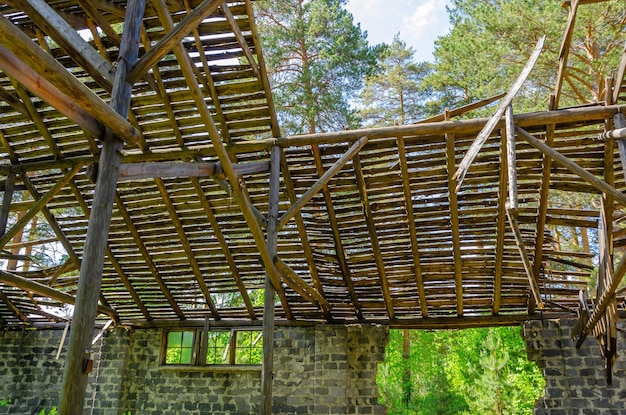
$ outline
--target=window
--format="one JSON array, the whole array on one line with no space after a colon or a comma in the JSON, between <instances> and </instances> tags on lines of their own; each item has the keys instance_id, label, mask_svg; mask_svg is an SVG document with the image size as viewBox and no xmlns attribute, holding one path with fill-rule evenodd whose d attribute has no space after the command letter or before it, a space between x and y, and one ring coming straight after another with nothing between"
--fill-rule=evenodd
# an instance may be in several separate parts
<instances>
[{"instance_id":1,"label":"window","mask_svg":"<svg viewBox=\"0 0 626 415\"><path fill-rule=\"evenodd\" d=\"M262 360L262 331L245 328L235 328L230 330L185 330L164 332L164 350L162 363L166 365L189 365L194 366L217 365L260 365Z\"/></svg>"}]
</instances>

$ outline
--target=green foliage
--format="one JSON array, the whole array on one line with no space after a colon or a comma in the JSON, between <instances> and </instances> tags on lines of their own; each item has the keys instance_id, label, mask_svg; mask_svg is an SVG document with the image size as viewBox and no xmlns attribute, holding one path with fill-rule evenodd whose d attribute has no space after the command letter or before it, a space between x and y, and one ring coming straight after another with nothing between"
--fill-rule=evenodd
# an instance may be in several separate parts
<instances>
[{"instance_id":1,"label":"green foliage","mask_svg":"<svg viewBox=\"0 0 626 415\"><path fill-rule=\"evenodd\" d=\"M57 415L57 411L56 407L52 407L49 411L46 411L46 409L42 409L39 415Z\"/></svg>"},{"instance_id":2,"label":"green foliage","mask_svg":"<svg viewBox=\"0 0 626 415\"><path fill-rule=\"evenodd\" d=\"M443 92L440 105L453 107L498 94L507 90L526 62L538 39L545 34L547 38L543 53L516 101L516 109L528 111L536 109L546 110L548 94L554 91L559 49L568 17L567 9L560 7L559 2L547 2L539 0L454 0L448 9L452 25L451 33L436 40L435 70L427 82L435 90ZM560 107L601 100L603 96L604 79L617 65L623 41L623 31L626 24L626 2L607 2L599 4L589 4L579 8L572 43L572 51L568 60L568 75L565 80Z\"/></svg>"},{"instance_id":3,"label":"green foliage","mask_svg":"<svg viewBox=\"0 0 626 415\"><path fill-rule=\"evenodd\" d=\"M0 407L5 407L9 406L10 402L11 402L10 399L1 399L0 402Z\"/></svg>"},{"instance_id":4,"label":"green foliage","mask_svg":"<svg viewBox=\"0 0 626 415\"><path fill-rule=\"evenodd\" d=\"M408 46L396 35L391 44L385 47L380 57L378 71L366 77L365 86L359 97L360 110L359 115L366 125L383 126L397 124L408 124L416 121L424 117L427 93L424 89L422 80L432 69L430 64L414 62L414 49Z\"/></svg>"},{"instance_id":5,"label":"green foliage","mask_svg":"<svg viewBox=\"0 0 626 415\"><path fill-rule=\"evenodd\" d=\"M500 414L531 415L535 399L541 396L544 386L544 381L537 367L526 359L525 347L518 328L477 329L457 331L410 331L410 353L403 358L403 331L391 330L386 359L379 367L378 380L380 399L387 407L390 415L411 414L461 414L465 415Z\"/></svg>"},{"instance_id":6,"label":"green foliage","mask_svg":"<svg viewBox=\"0 0 626 415\"><path fill-rule=\"evenodd\" d=\"M256 2L259 19L259 29L273 90L273 94L282 126L288 134L325 131L342 129L355 124L354 110L350 108L349 101L361 87L364 76L372 71L376 63L377 48L370 47L359 25L354 23L352 15L343 8L345 0L265 0Z\"/></svg>"}]
</instances>

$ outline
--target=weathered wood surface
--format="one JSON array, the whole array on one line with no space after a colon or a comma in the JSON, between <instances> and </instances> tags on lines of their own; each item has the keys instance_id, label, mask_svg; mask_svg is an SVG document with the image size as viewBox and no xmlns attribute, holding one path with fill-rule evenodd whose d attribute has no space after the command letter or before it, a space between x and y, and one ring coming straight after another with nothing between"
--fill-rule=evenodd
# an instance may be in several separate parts
<instances>
[{"instance_id":1,"label":"weathered wood surface","mask_svg":"<svg viewBox=\"0 0 626 415\"><path fill-rule=\"evenodd\" d=\"M210 1L190 0L186 9L171 2L154 2L145 14L140 51L146 69L136 76L125 128L138 128L121 150L121 166L102 272L101 297L125 324L159 326L259 324L264 309L253 301L264 288L266 268L280 291L273 318L277 325L310 322L376 322L404 327L459 327L478 325L518 324L532 309L529 276L511 228L506 223L507 167L505 118L498 118L466 175L463 186L457 193L449 177L489 119L445 120L492 101L484 100L419 124L284 137L280 133L249 2L225 2L201 19L196 11L216 4ZM125 4L65 0L48 4L75 29L90 29L98 38L73 46L47 42L42 20L6 5L0 10L29 49L50 64L29 67L33 81L0 72L0 185L8 191L14 176L13 200L1 208L11 228L19 212L32 210L39 223L47 222L54 233L6 245L6 249L40 249L59 240L70 258L67 267L38 268L23 251L14 256L30 270L16 269L15 274L75 297L77 286L76 268L86 253L85 236L94 207L94 185L80 166L102 163L98 141L109 117L90 113L80 98L56 85L64 75L46 72L60 67L108 108L111 92L94 78L80 50L89 46L102 57L89 60L117 66ZM578 307L578 293L588 279L590 256L558 246L558 233L563 227L596 228L599 210L591 206L553 205L553 191L599 196L608 188L596 186L599 179L614 176L615 201L626 187L617 151L598 138L609 119L626 110L621 100L611 104L514 115L511 121L572 163L562 165L532 146L518 133L515 149L517 177L517 227L543 294L552 300L544 302L544 317ZM56 321L33 305L26 290L0 284L6 302L0 301L0 325L25 325ZM267 248L270 148L281 147L277 205L279 221L275 256ZM26 72L27 59L12 50L7 60L18 65L13 73ZM78 169L68 186L58 186L69 170ZM219 306L226 297L240 300L235 306ZM362 138L355 156L345 157L347 151ZM573 174L567 167L574 163L586 174ZM626 233L615 230L615 247ZM193 18L198 24L176 29ZM615 209L614 221L622 220L621 210ZM62 300L49 298L50 305L60 305ZM341 166L319 181L334 166Z\"/></svg>"}]
</instances>

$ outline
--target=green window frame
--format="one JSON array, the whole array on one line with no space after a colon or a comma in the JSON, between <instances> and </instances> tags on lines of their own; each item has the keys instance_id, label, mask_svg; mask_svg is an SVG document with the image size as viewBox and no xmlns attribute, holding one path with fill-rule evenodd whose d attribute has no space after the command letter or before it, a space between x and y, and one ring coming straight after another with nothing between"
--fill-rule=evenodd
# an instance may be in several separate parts
<instances>
[{"instance_id":1,"label":"green window frame","mask_svg":"<svg viewBox=\"0 0 626 415\"><path fill-rule=\"evenodd\" d=\"M262 360L262 331L258 328L238 328L228 329L180 329L164 331L161 364L171 366L215 366L260 365Z\"/></svg>"}]
</instances>

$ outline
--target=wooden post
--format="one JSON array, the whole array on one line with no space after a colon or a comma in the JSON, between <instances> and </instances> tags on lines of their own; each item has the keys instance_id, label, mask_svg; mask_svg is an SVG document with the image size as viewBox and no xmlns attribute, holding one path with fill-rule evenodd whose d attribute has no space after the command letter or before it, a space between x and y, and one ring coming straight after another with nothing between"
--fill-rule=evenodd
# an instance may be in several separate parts
<instances>
[{"instance_id":1,"label":"wooden post","mask_svg":"<svg viewBox=\"0 0 626 415\"><path fill-rule=\"evenodd\" d=\"M12 202L13 195L15 182L16 177L14 173L9 173L7 179L5 183L2 205L0 208L0 236L4 235L6 228L10 211L10 207Z\"/></svg>"},{"instance_id":2,"label":"wooden post","mask_svg":"<svg viewBox=\"0 0 626 415\"><path fill-rule=\"evenodd\" d=\"M272 411L273 356L274 338L274 319L275 291L271 281L270 275L266 271L263 321L263 348L261 390L262 401L260 414L265 415L271 415ZM269 201L269 209L267 239L267 248L271 257L274 258L277 254L277 233L276 229L278 218L280 175L280 165L281 149L275 145L271 151L270 174L269 184L270 188Z\"/></svg>"},{"instance_id":3,"label":"wooden post","mask_svg":"<svg viewBox=\"0 0 626 415\"><path fill-rule=\"evenodd\" d=\"M82 415L88 375L86 368L90 366L90 352L100 291L104 258L106 249L119 166L121 161L122 141L106 130L100 160L98 178L94 194L93 206L87 232L69 341L58 411L59 415ZM117 113L126 117L129 111L132 86L125 81L128 66L136 60L138 55L139 38L146 0L130 0L127 5L123 36L112 94L111 106Z\"/></svg>"}]
</instances>

